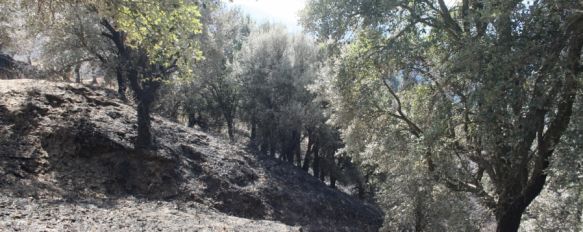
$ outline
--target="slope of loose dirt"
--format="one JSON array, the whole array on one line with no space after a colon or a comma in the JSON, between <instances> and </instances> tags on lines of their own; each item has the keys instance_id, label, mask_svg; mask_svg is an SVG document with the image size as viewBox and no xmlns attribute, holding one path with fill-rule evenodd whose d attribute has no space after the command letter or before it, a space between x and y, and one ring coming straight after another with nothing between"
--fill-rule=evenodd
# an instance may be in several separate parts
<instances>
[{"instance_id":1,"label":"slope of loose dirt","mask_svg":"<svg viewBox=\"0 0 583 232\"><path fill-rule=\"evenodd\" d=\"M156 139L156 148L151 151L134 150L132 143L135 137L135 109L113 98L106 90L94 90L81 85L32 80L0 80L0 197L0 226L36 230L21 224L25 221L37 225L55 225L41 220L53 217L57 220L69 220L72 230L84 230L89 227L103 229L126 225L128 230L175 230L280 231L301 229L305 231L377 231L382 222L382 214L377 208L363 203L325 185L293 166L273 159L259 157L204 133L154 117L153 128ZM5 206L25 201L30 213L19 217L17 207ZM71 223L68 215L84 210L87 219L80 215ZM48 211L57 216L40 216L37 212ZM104 215L111 215L112 221L100 220ZM277 221L293 227L263 220Z\"/></svg>"}]
</instances>

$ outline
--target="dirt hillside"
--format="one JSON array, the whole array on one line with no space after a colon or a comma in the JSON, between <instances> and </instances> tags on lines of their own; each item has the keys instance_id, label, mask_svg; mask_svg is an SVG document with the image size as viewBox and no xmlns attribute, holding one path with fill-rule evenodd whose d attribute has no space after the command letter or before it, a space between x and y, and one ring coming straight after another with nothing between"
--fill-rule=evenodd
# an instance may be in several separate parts
<instances>
[{"instance_id":1,"label":"dirt hillside","mask_svg":"<svg viewBox=\"0 0 583 232\"><path fill-rule=\"evenodd\" d=\"M33 80L0 80L0 230L31 230L78 231L116 229L127 231L157 230L168 231L299 231L377 231L382 222L382 213L375 207L361 202L343 193L328 187L304 172L286 163L248 153L241 147L235 146L196 130L155 117L152 122L157 147L150 152L134 150L132 143L135 137L135 109L113 98L106 90L95 90L82 85Z\"/></svg>"}]
</instances>

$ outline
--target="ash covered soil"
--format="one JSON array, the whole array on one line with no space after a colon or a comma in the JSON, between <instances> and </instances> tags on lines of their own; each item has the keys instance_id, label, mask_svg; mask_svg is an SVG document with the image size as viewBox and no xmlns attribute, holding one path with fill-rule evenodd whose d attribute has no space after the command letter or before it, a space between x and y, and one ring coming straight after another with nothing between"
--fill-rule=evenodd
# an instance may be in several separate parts
<instances>
[{"instance_id":1,"label":"ash covered soil","mask_svg":"<svg viewBox=\"0 0 583 232\"><path fill-rule=\"evenodd\" d=\"M287 163L249 153L241 146L233 145L205 133L153 116L152 128L156 139L154 150L148 151L135 150L132 143L136 136L135 109L115 99L105 90L95 90L82 85L34 80L0 80L0 230L53 231L121 230L126 231L377 231L382 223L382 212L376 207L359 201L344 193L326 186L318 180Z\"/></svg>"},{"instance_id":2,"label":"ash covered soil","mask_svg":"<svg viewBox=\"0 0 583 232\"><path fill-rule=\"evenodd\" d=\"M276 222L264 220L252 220L230 216L212 211L205 207L194 203L188 204L166 201L146 201L133 198L118 199L111 201L83 201L69 202L61 200L39 200L32 198L15 198L2 195L0 199L0 231L210 231L301 231L299 227L292 227Z\"/></svg>"}]
</instances>

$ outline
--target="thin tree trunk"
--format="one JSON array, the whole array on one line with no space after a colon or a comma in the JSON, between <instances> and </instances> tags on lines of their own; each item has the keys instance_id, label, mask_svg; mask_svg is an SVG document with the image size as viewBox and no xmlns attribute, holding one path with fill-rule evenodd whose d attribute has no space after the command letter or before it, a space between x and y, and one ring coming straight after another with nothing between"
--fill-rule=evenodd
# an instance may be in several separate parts
<instances>
[{"instance_id":1,"label":"thin tree trunk","mask_svg":"<svg viewBox=\"0 0 583 232\"><path fill-rule=\"evenodd\" d=\"M310 164L310 157L314 147L314 140L308 131L309 135L308 136L308 144L307 149L305 154L303 163L302 168L304 171L308 172Z\"/></svg>"},{"instance_id":2,"label":"thin tree trunk","mask_svg":"<svg viewBox=\"0 0 583 232\"><path fill-rule=\"evenodd\" d=\"M276 155L276 139L271 136L270 135L269 140L270 156L273 157L277 156Z\"/></svg>"},{"instance_id":3,"label":"thin tree trunk","mask_svg":"<svg viewBox=\"0 0 583 232\"><path fill-rule=\"evenodd\" d=\"M335 175L333 174L331 174L330 177L330 187L332 188L336 188L336 182L337 180Z\"/></svg>"},{"instance_id":4,"label":"thin tree trunk","mask_svg":"<svg viewBox=\"0 0 583 232\"><path fill-rule=\"evenodd\" d=\"M224 115L227 123L228 135L231 142L233 142L235 141L234 128L234 119L228 114L226 114Z\"/></svg>"},{"instance_id":5,"label":"thin tree trunk","mask_svg":"<svg viewBox=\"0 0 583 232\"><path fill-rule=\"evenodd\" d=\"M326 175L328 170L324 167L326 166L321 164L323 163L320 164L320 169L319 173L320 175L319 177L320 181L324 182L325 180Z\"/></svg>"},{"instance_id":6,"label":"thin tree trunk","mask_svg":"<svg viewBox=\"0 0 583 232\"><path fill-rule=\"evenodd\" d=\"M192 112L191 112L189 113L188 114L188 120L187 125L188 127L193 128L196 124L196 114Z\"/></svg>"},{"instance_id":7,"label":"thin tree trunk","mask_svg":"<svg viewBox=\"0 0 583 232\"><path fill-rule=\"evenodd\" d=\"M282 150L283 150L283 146L285 143L285 150L284 152L286 161L292 164L293 164L295 160L294 161L295 147L296 133L297 132L293 131L289 134L289 137L286 142L286 140L282 140L281 142L282 146Z\"/></svg>"},{"instance_id":8,"label":"thin tree trunk","mask_svg":"<svg viewBox=\"0 0 583 232\"><path fill-rule=\"evenodd\" d=\"M81 83L80 67L82 65L78 64L77 64L74 69L76 80L75 78L76 82L77 83Z\"/></svg>"},{"instance_id":9,"label":"thin tree trunk","mask_svg":"<svg viewBox=\"0 0 583 232\"><path fill-rule=\"evenodd\" d=\"M269 135L268 130L264 127L263 126L259 132L261 133L261 134L259 138L260 140L260 146L261 154L265 156L268 156L269 154Z\"/></svg>"},{"instance_id":10,"label":"thin tree trunk","mask_svg":"<svg viewBox=\"0 0 583 232\"><path fill-rule=\"evenodd\" d=\"M318 145L315 145L313 151L314 156L313 161L312 170L313 168L313 173L314 177L318 178L320 175L320 160L318 152L319 154L319 149Z\"/></svg>"},{"instance_id":11,"label":"thin tree trunk","mask_svg":"<svg viewBox=\"0 0 583 232\"><path fill-rule=\"evenodd\" d=\"M269 142L268 144L267 138L263 138L261 143L260 150L262 155L267 156L268 154L269 146Z\"/></svg>"},{"instance_id":12,"label":"thin tree trunk","mask_svg":"<svg viewBox=\"0 0 583 232\"><path fill-rule=\"evenodd\" d=\"M295 151L296 153L297 167L301 168L302 167L301 150L301 141L297 141L296 143L296 147Z\"/></svg>"},{"instance_id":13,"label":"thin tree trunk","mask_svg":"<svg viewBox=\"0 0 583 232\"><path fill-rule=\"evenodd\" d=\"M289 142L285 142L290 140L284 136L280 134L279 139L280 137L280 144L281 144L279 152L280 156L279 158L286 162L289 161Z\"/></svg>"},{"instance_id":14,"label":"thin tree trunk","mask_svg":"<svg viewBox=\"0 0 583 232\"><path fill-rule=\"evenodd\" d=\"M292 162L290 163L294 164L294 162L297 162L297 166L300 167L301 165L301 151L300 146L301 134L298 130L294 130L292 134L291 146L292 150L290 156L291 156Z\"/></svg>"},{"instance_id":15,"label":"thin tree trunk","mask_svg":"<svg viewBox=\"0 0 583 232\"><path fill-rule=\"evenodd\" d=\"M69 68L66 68L65 73L61 75L63 75L63 80L69 82L72 80L74 73L73 75L73 70L70 66ZM1 61L0 59L0 71L4 69L7 69L3 67L2 66ZM1 59L1 56L0 58Z\"/></svg>"},{"instance_id":16,"label":"thin tree trunk","mask_svg":"<svg viewBox=\"0 0 583 232\"><path fill-rule=\"evenodd\" d=\"M356 187L358 192L357 195L358 193L358 198L362 200L366 199L365 198L365 188L364 181L360 180L358 182L357 180L357 185Z\"/></svg>"},{"instance_id":17,"label":"thin tree trunk","mask_svg":"<svg viewBox=\"0 0 583 232\"><path fill-rule=\"evenodd\" d=\"M251 136L250 138L252 143L255 143L257 138L257 123L255 118L253 115L253 118L251 122Z\"/></svg>"},{"instance_id":18,"label":"thin tree trunk","mask_svg":"<svg viewBox=\"0 0 583 232\"><path fill-rule=\"evenodd\" d=\"M257 143L257 124L256 120L255 115L253 115L251 121L251 128L250 143L250 147L253 149L257 149L258 144Z\"/></svg>"},{"instance_id":19,"label":"thin tree trunk","mask_svg":"<svg viewBox=\"0 0 583 232\"><path fill-rule=\"evenodd\" d=\"M127 87L126 82L123 76L123 71L121 67L117 67L119 68L116 68L116 75L118 86L118 94L120 99L125 102L126 100L127 102L126 91Z\"/></svg>"}]
</instances>

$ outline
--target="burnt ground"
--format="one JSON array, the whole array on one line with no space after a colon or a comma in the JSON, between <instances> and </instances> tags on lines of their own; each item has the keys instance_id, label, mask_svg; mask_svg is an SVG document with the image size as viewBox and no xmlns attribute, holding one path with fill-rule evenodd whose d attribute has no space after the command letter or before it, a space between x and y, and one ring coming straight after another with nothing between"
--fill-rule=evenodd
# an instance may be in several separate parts
<instances>
[{"instance_id":1,"label":"burnt ground","mask_svg":"<svg viewBox=\"0 0 583 232\"><path fill-rule=\"evenodd\" d=\"M115 99L107 90L93 89L82 85L33 80L0 80L0 221L0 230L69 230L76 231L112 229L136 231L176 230L203 231L377 231L382 223L382 212L376 207L362 202L326 185L299 169L287 163L249 153L245 149L199 131L154 116L152 125L156 141L155 149L147 151L134 149L132 142L136 137L135 108Z\"/></svg>"}]
</instances>

